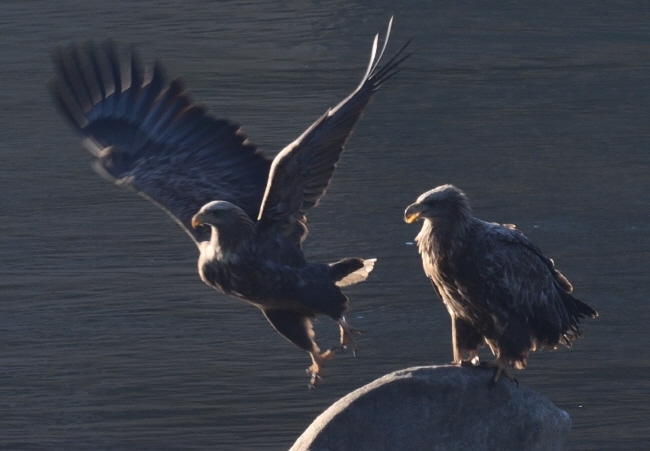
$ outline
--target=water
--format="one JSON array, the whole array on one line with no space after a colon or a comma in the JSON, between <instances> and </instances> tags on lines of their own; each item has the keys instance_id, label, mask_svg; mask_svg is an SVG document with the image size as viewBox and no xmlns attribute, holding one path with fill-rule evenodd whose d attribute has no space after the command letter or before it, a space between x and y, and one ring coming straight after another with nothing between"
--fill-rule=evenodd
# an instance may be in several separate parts
<instances>
[{"instance_id":1,"label":"water","mask_svg":"<svg viewBox=\"0 0 650 451\"><path fill-rule=\"evenodd\" d=\"M419 228L402 223L402 209L424 191L449 181L465 189L481 219L515 223L548 254L576 287L575 294L595 307L602 316L584 324L585 337L570 350L533 354L528 370L516 373L520 382L546 395L574 419L568 450L644 449L650 439L648 360L650 220L650 13L633 2L508 5L469 1L446 4L380 1L372 5L332 1L294 2L33 2L0 3L1 76L0 257L0 450L286 449L322 410L346 393L390 371L411 366L448 362L451 357L448 317L423 274L412 240ZM251 139L271 155L296 137L319 115L354 89L365 68L373 34L383 30L391 14L396 14L392 50L413 35L413 55L405 69L377 94L351 140L326 198L310 215L310 236L305 249L311 260L332 261L348 255L380 258L369 282L345 290L351 299L350 322L363 331L358 359L346 354L330 362L320 389L306 390L308 357L276 334L254 308L218 294L197 279L195 248L180 229L152 205L103 181L93 173L77 139L52 106L43 84L52 72L48 54L55 45L108 37L137 45L145 61L160 57L172 77L183 73L195 97L217 114L240 122ZM323 348L335 344L337 328L326 318L316 324L319 342Z\"/></svg>"}]
</instances>

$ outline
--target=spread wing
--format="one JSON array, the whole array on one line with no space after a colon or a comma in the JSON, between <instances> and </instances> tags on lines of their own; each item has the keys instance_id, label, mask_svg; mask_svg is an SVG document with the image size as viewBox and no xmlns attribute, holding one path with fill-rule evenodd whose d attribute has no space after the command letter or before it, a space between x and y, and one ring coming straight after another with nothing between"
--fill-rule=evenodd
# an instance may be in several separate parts
<instances>
[{"instance_id":1,"label":"spread wing","mask_svg":"<svg viewBox=\"0 0 650 451\"><path fill-rule=\"evenodd\" d=\"M149 199L171 215L196 243L209 239L209 228L192 229L190 219L203 205L213 200L225 200L238 205L254 219L259 210L271 162L249 144L237 124L211 116L204 107L194 104L179 78L166 84L161 66L156 63L146 81L139 60L133 52L118 52L111 41L97 46L91 43L56 49L53 56L57 74L47 85L61 111L81 135L88 139L83 142L94 157L93 167L100 175Z\"/></svg>"},{"instance_id":2,"label":"spread wing","mask_svg":"<svg viewBox=\"0 0 650 451\"><path fill-rule=\"evenodd\" d=\"M330 109L313 124L296 140L290 144L277 155L272 164L268 181L258 218L263 223L276 227L287 237L291 238L298 247L306 234L305 220L304 216L310 208L318 204L329 185L345 143L374 93L387 80L399 71L398 66L409 55L401 56L410 41L384 65L377 68L387 44L392 18L381 53L377 56L378 35L374 40L370 62L366 73L357 89L335 107Z\"/></svg>"}]
</instances>

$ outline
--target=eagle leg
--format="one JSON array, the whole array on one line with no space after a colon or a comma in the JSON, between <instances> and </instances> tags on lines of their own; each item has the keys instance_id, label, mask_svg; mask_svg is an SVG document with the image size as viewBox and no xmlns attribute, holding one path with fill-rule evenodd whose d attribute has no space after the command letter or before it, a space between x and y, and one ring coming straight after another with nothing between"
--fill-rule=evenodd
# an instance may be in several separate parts
<instances>
[{"instance_id":1,"label":"eagle leg","mask_svg":"<svg viewBox=\"0 0 650 451\"><path fill-rule=\"evenodd\" d=\"M312 359L312 364L306 371L311 377L309 384L309 388L315 388L318 382L321 378L320 373L325 360L332 358L334 354L330 349L322 353L316 352L309 352Z\"/></svg>"},{"instance_id":2,"label":"eagle leg","mask_svg":"<svg viewBox=\"0 0 650 451\"><path fill-rule=\"evenodd\" d=\"M341 317L338 321L340 328L340 337L341 351L351 347L354 356L356 357L357 346L354 338L353 337L354 334L362 334L362 331L354 328L346 321L345 317Z\"/></svg>"},{"instance_id":3,"label":"eagle leg","mask_svg":"<svg viewBox=\"0 0 650 451\"><path fill-rule=\"evenodd\" d=\"M310 354L312 360L312 364L306 371L311 377L309 384L310 388L314 388L320 376L321 370L325 360L331 358L334 354L329 350L321 353L317 345L314 340L315 336L310 318L305 313L298 311L266 309L262 310L267 319L278 332L293 343Z\"/></svg>"},{"instance_id":4,"label":"eagle leg","mask_svg":"<svg viewBox=\"0 0 650 451\"><path fill-rule=\"evenodd\" d=\"M479 359L477 350L484 342L483 336L476 331L473 325L466 320L459 318L453 314L451 315L452 325L452 334L453 364L463 367L469 367L478 365ZM465 352L470 357L463 359Z\"/></svg>"},{"instance_id":5,"label":"eagle leg","mask_svg":"<svg viewBox=\"0 0 650 451\"><path fill-rule=\"evenodd\" d=\"M501 357L497 357L494 361L490 362L482 362L478 367L489 369L494 369L494 374L490 384L496 384L502 375L508 379L513 382L518 386L518 382L517 379L510 375L508 371L507 372L508 364Z\"/></svg>"}]
</instances>

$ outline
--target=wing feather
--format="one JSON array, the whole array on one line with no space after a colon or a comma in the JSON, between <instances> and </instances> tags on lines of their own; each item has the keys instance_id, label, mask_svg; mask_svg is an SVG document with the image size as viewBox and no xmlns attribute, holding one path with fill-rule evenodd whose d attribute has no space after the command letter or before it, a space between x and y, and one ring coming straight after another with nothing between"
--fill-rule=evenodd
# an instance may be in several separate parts
<instances>
[{"instance_id":1,"label":"wing feather","mask_svg":"<svg viewBox=\"0 0 650 451\"><path fill-rule=\"evenodd\" d=\"M553 266L553 262L544 256L540 250L518 230L484 222L485 233L475 255L479 276L484 285L483 297L497 317L507 318L511 311L532 321L539 323L544 322L553 326L556 330L564 332L570 327L571 320L563 299L566 292L568 281Z\"/></svg>"},{"instance_id":2,"label":"wing feather","mask_svg":"<svg viewBox=\"0 0 650 451\"><path fill-rule=\"evenodd\" d=\"M52 57L58 74L48 85L56 103L64 115L87 141L89 150L96 157L92 167L118 185L131 189L152 201L170 214L197 243L208 239L210 231L193 229L190 225L191 217L206 203L213 200L226 200L238 205L254 219L259 210L271 163L249 143L237 124L210 116L206 108L193 103L179 78L166 84L161 64L156 63L146 81L136 54L131 50L127 56L121 55L110 40L98 46L92 43L56 49Z\"/></svg>"},{"instance_id":3,"label":"wing feather","mask_svg":"<svg viewBox=\"0 0 650 451\"><path fill-rule=\"evenodd\" d=\"M384 65L377 69L383 50L376 59L378 37L375 37L368 68L360 84L354 91L335 107L330 109L313 124L297 139L280 152L273 161L258 219L265 223L279 228L286 236L293 235L296 230L297 222L302 222L309 209L317 205L329 186L335 169L347 140L373 95L383 83L399 71L398 67L409 55L403 56L403 52L410 43L409 41ZM300 229L305 231L304 224L300 224ZM384 45L384 50L388 39L388 33Z\"/></svg>"}]
</instances>

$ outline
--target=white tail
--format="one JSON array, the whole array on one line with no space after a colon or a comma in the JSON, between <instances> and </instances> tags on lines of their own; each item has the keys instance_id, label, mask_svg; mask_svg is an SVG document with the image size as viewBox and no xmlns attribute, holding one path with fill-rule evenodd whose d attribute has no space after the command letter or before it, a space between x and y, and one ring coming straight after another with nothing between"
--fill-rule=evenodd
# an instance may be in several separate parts
<instances>
[{"instance_id":1,"label":"white tail","mask_svg":"<svg viewBox=\"0 0 650 451\"><path fill-rule=\"evenodd\" d=\"M364 266L356 271L353 272L337 282L336 281L336 286L343 287L355 284L366 280L369 274L373 269L374 265L377 260L376 258L364 260Z\"/></svg>"}]
</instances>

